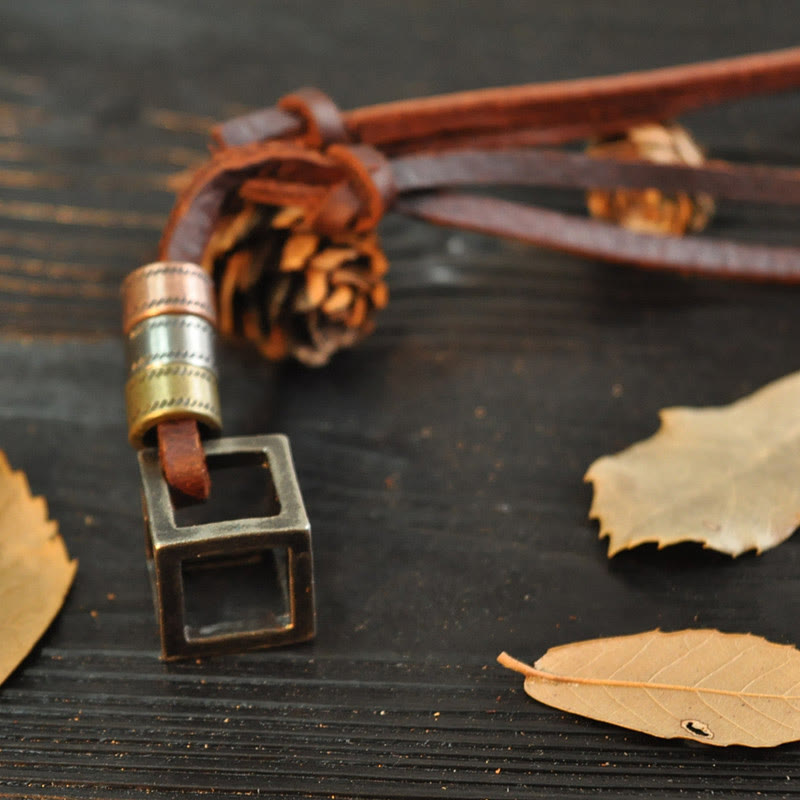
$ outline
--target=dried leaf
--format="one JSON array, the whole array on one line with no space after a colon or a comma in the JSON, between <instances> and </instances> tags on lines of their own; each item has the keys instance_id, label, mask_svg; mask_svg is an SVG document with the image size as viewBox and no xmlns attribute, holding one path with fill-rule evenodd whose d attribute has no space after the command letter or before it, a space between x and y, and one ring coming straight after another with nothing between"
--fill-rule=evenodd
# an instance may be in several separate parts
<instances>
[{"instance_id":1,"label":"dried leaf","mask_svg":"<svg viewBox=\"0 0 800 800\"><path fill-rule=\"evenodd\" d=\"M48 518L47 506L43 498L31 496L27 480L23 472L11 470L4 454L0 450L0 610L0 639L3 645L0 649L0 682L4 681L30 651L55 617L62 605L74 577L78 562L70 560L56 523Z\"/></svg>"},{"instance_id":2,"label":"dried leaf","mask_svg":"<svg viewBox=\"0 0 800 800\"><path fill-rule=\"evenodd\" d=\"M791 374L728 406L716 408L674 408L661 411L661 428L654 436L615 455L600 458L591 465L584 479L594 484L594 496L589 516L600 520L600 537L609 536L609 556L646 542L657 542L660 547L684 541L697 541L708 547L735 556L753 548L760 552L773 547L789 537L800 522L800 373Z\"/></svg>"},{"instance_id":3,"label":"dried leaf","mask_svg":"<svg viewBox=\"0 0 800 800\"><path fill-rule=\"evenodd\" d=\"M525 691L533 698L560 709L665 738L683 738L718 746L737 744L753 747L768 747L800 739L800 651L750 634L725 634L715 630L687 630L671 633L652 631L636 635L589 640L550 649L531 667L503 653L497 658L501 664L525 675Z\"/></svg>"}]
</instances>

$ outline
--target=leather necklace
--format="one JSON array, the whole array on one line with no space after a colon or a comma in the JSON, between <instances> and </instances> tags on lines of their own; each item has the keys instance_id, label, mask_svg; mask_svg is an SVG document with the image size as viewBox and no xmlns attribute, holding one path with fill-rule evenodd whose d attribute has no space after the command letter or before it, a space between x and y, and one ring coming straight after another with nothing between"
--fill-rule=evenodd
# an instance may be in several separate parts
<instances>
[{"instance_id":1,"label":"leather necklace","mask_svg":"<svg viewBox=\"0 0 800 800\"><path fill-rule=\"evenodd\" d=\"M343 112L319 89L303 89L281 99L276 106L230 120L212 130L212 156L180 194L160 241L160 262L136 270L124 283L124 327L129 343L128 413L131 442L140 450L150 559L165 658L298 642L314 635L314 615L310 533L285 437L201 440L200 431L221 428L214 350L215 328L250 339L269 358L292 356L315 366L324 363L338 348L354 344L373 328L375 313L388 301L383 276L389 266L377 240L377 225L389 210L438 224L507 237L592 258L717 277L800 282L800 248L767 246L685 234L704 226L714 199L785 205L800 205L800 170L705 160L686 132L670 122L678 114L713 104L800 87L800 47L782 51L615 76L483 90L390 103ZM185 620L185 564L249 557L270 550L280 551L287 611L272 625L229 624L194 630ZM176 496L209 497L208 458L234 458L238 453L269 469L277 500L276 513L261 518L179 527L173 514ZM542 186L588 190L593 219L480 194L481 186ZM584 153L558 147L588 139L597 143ZM626 217L633 205L648 213Z\"/></svg>"}]
</instances>

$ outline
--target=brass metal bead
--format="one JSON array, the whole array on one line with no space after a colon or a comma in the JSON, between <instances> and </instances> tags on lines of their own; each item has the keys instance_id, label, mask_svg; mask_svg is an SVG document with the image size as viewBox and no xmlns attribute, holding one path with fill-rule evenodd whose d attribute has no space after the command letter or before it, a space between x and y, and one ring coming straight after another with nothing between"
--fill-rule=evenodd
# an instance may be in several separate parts
<instances>
[{"instance_id":1,"label":"brass metal bead","mask_svg":"<svg viewBox=\"0 0 800 800\"><path fill-rule=\"evenodd\" d=\"M123 314L123 331L127 334L138 324L148 318L165 314L191 314L200 316L216 327L217 319L213 282L201 267L187 262L157 262L139 268L128 275L122 286Z\"/></svg>"},{"instance_id":2,"label":"brass metal bead","mask_svg":"<svg viewBox=\"0 0 800 800\"><path fill-rule=\"evenodd\" d=\"M214 430L220 430L222 423L216 376L210 369L177 362L158 364L146 367L132 374L126 383L126 400L128 420L129 440L134 447L142 447L145 434L160 423L176 419L194 419Z\"/></svg>"}]
</instances>

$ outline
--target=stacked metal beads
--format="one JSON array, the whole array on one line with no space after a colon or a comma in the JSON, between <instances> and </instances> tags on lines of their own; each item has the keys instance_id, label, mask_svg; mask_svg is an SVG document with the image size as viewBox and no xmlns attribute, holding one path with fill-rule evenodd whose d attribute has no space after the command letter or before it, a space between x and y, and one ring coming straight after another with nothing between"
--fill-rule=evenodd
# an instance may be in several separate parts
<instances>
[{"instance_id":1,"label":"stacked metal beads","mask_svg":"<svg viewBox=\"0 0 800 800\"><path fill-rule=\"evenodd\" d=\"M123 283L123 329L127 339L128 380L126 386L126 398L129 439L136 448L143 445L146 434L161 422L178 419L193 419L216 431L222 426L217 384L216 345L216 314L212 280L198 265L178 262L158 262L141 267L130 274Z\"/></svg>"}]
</instances>

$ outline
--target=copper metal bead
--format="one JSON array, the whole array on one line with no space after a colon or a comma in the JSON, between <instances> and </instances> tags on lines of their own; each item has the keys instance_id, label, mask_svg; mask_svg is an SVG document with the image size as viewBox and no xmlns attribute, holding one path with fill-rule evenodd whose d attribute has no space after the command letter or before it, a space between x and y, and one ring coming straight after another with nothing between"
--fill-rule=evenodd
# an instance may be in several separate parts
<instances>
[{"instance_id":1,"label":"copper metal bead","mask_svg":"<svg viewBox=\"0 0 800 800\"><path fill-rule=\"evenodd\" d=\"M213 282L201 267L187 262L156 262L139 268L128 275L122 286L123 312L123 330L126 335L142 320L164 314L191 314L202 317L216 327L217 321Z\"/></svg>"}]
</instances>

